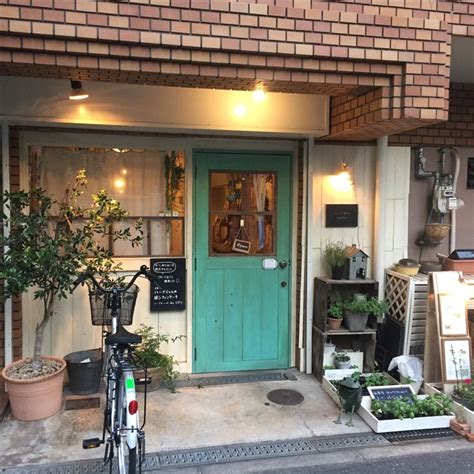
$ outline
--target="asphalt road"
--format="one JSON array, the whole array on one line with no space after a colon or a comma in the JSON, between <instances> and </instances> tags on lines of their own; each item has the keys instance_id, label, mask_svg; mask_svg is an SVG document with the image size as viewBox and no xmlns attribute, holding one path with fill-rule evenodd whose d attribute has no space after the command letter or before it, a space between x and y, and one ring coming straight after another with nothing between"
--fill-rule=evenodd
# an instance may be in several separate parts
<instances>
[{"instance_id":1,"label":"asphalt road","mask_svg":"<svg viewBox=\"0 0 474 474\"><path fill-rule=\"evenodd\" d=\"M351 474L355 473L372 474L386 474L390 473L403 474L415 473L434 474L444 474L448 473L463 474L474 474L474 447L463 450L458 450L450 452L445 451L441 452L410 455L399 457L392 457L388 459L375 459L362 462L327 465L307 466L303 468L292 468L277 470L276 469L259 471L263 473L284 474L311 474L315 473L336 474Z\"/></svg>"}]
</instances>

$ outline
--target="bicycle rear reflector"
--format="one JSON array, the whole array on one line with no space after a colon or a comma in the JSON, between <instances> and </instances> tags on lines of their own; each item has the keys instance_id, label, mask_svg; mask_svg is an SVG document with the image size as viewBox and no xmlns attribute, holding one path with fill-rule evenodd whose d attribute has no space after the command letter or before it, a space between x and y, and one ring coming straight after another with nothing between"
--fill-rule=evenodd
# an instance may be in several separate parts
<instances>
[{"instance_id":1,"label":"bicycle rear reflector","mask_svg":"<svg viewBox=\"0 0 474 474\"><path fill-rule=\"evenodd\" d=\"M136 400L132 400L129 404L128 406L128 410L131 415L134 415L138 410L138 403Z\"/></svg>"}]
</instances>

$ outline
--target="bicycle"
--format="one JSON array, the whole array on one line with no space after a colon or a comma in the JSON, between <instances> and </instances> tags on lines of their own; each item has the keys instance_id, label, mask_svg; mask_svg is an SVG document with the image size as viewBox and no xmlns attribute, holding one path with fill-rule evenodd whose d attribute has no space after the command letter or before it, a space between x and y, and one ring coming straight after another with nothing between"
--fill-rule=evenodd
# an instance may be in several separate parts
<instances>
[{"instance_id":1,"label":"bicycle","mask_svg":"<svg viewBox=\"0 0 474 474\"><path fill-rule=\"evenodd\" d=\"M145 433L143 429L146 421L146 386L150 381L147 376L146 366L135 358L133 352L133 346L141 342L141 336L131 333L124 328L119 313L127 293L140 275L156 283L156 279L144 264L126 285L115 282L109 287L102 286L91 273L83 273L74 283L73 291L78 285L87 281L91 282L97 294L104 298L105 307L110 313L111 332L105 332L106 359L106 402L104 412L104 420L102 438L92 438L83 440L83 449L96 448L105 443L104 466L108 464L111 473L113 468L114 450L117 454L118 473L126 474L125 450L128 450L128 474L136 473L137 459L140 473L145 456ZM139 383L145 385L144 400L143 422L140 426L137 396L134 386ZM144 379L135 381L133 371L138 369L144 370ZM132 314L135 301L133 299Z\"/></svg>"}]
</instances>

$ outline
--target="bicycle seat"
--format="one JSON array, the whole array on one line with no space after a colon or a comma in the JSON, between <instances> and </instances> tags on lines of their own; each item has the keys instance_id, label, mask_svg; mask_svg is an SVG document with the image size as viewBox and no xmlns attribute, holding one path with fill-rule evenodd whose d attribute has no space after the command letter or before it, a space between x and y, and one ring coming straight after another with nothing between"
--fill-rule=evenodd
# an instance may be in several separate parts
<instances>
[{"instance_id":1,"label":"bicycle seat","mask_svg":"<svg viewBox=\"0 0 474 474\"><path fill-rule=\"evenodd\" d=\"M138 344L142 342L142 336L132 333L128 331L120 324L118 324L117 332L113 334L109 334L105 339L105 345L121 345Z\"/></svg>"}]
</instances>

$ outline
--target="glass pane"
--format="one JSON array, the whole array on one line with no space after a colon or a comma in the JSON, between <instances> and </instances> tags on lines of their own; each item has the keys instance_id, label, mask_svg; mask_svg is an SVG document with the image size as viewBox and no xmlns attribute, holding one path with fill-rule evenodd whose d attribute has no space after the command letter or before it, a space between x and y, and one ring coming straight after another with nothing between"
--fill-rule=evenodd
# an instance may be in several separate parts
<instances>
[{"instance_id":1,"label":"glass pane","mask_svg":"<svg viewBox=\"0 0 474 474\"><path fill-rule=\"evenodd\" d=\"M185 167L184 152L144 149L132 149L48 146L40 147L32 146L29 153L31 186L40 186L59 199L63 196L66 185L73 182L78 170L85 169L88 183L87 190L80 199L81 206L90 206L91 194L95 194L101 189L105 189L110 196L120 201L122 207L128 211L131 220L126 225L132 225L140 217L144 222L144 241L142 246L133 248L129 244L118 241L114 242L104 242L104 247L111 249L116 256L184 255L184 212L185 208L184 177Z\"/></svg>"},{"instance_id":2,"label":"glass pane","mask_svg":"<svg viewBox=\"0 0 474 474\"><path fill-rule=\"evenodd\" d=\"M275 197L276 173L259 173L232 171L211 171L210 176L209 228L210 242L210 255L217 255L273 255L275 251Z\"/></svg>"},{"instance_id":3,"label":"glass pane","mask_svg":"<svg viewBox=\"0 0 474 474\"><path fill-rule=\"evenodd\" d=\"M210 211L216 211L273 212L274 208L274 193L275 173L222 172L217 172L213 171L210 176L211 188Z\"/></svg>"}]
</instances>

